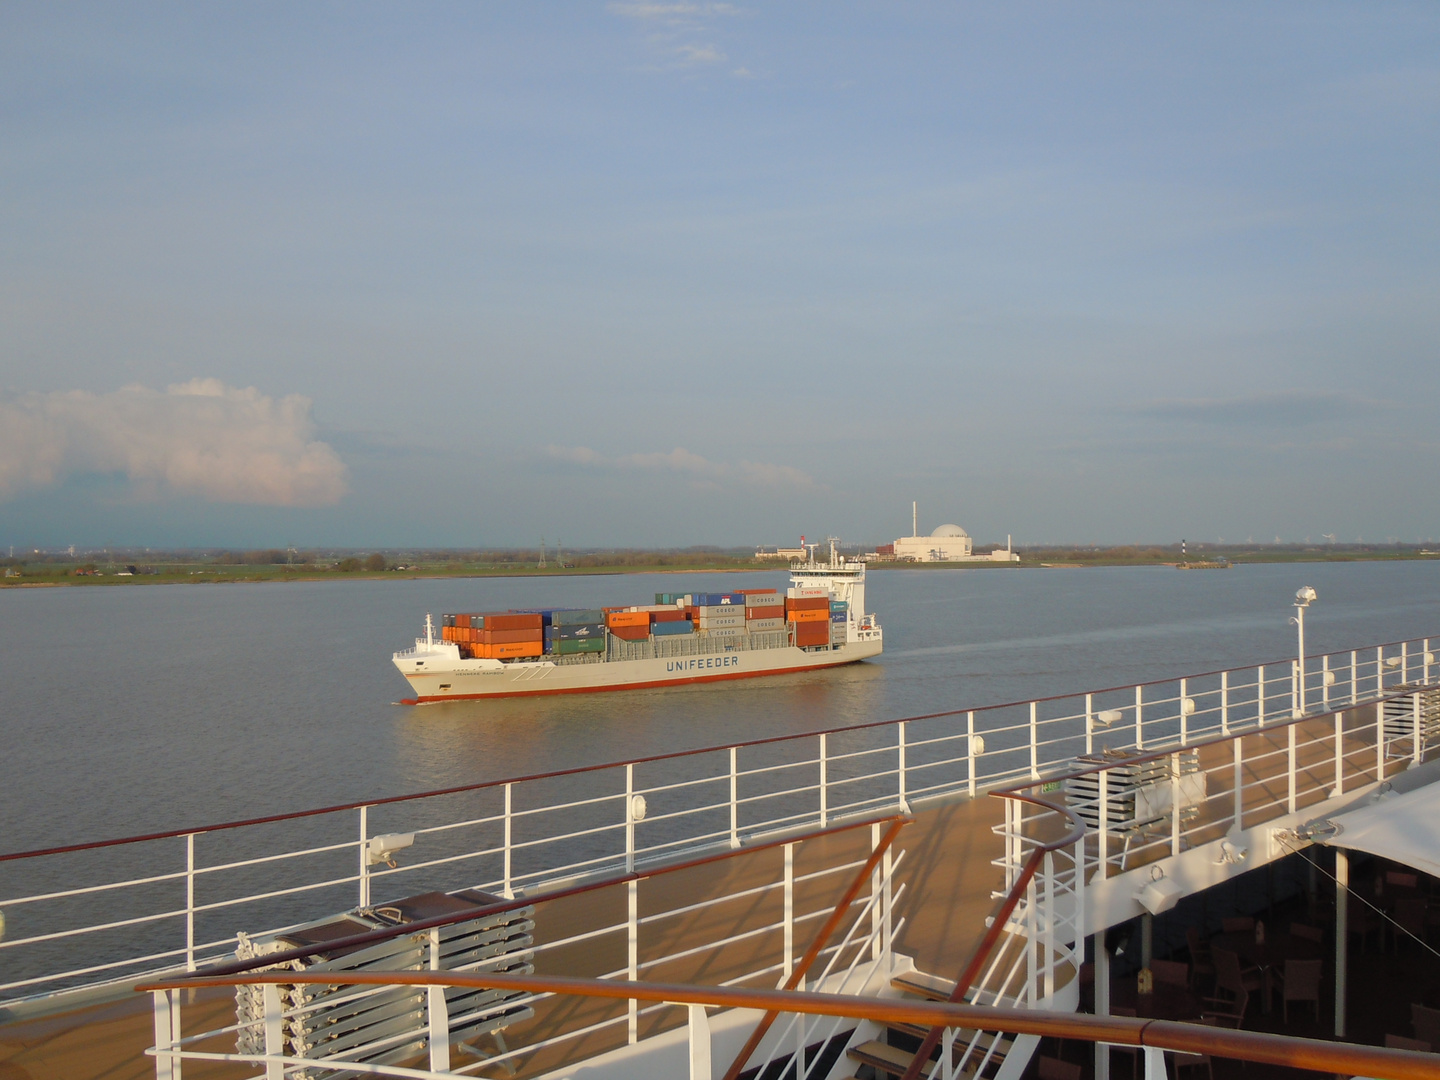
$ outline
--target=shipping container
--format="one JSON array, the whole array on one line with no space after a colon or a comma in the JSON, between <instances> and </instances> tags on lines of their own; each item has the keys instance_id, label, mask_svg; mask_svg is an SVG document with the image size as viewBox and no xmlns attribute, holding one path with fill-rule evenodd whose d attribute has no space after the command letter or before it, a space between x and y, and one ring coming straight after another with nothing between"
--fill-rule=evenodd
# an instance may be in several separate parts
<instances>
[{"instance_id":1,"label":"shipping container","mask_svg":"<svg viewBox=\"0 0 1440 1080\"><path fill-rule=\"evenodd\" d=\"M471 657L486 659L511 659L527 657L540 657L543 653L543 642L537 641L488 644L481 643L470 645Z\"/></svg>"},{"instance_id":2,"label":"shipping container","mask_svg":"<svg viewBox=\"0 0 1440 1080\"><path fill-rule=\"evenodd\" d=\"M831 600L829 605L831 612L840 611L847 611L849 606L848 601Z\"/></svg>"},{"instance_id":3,"label":"shipping container","mask_svg":"<svg viewBox=\"0 0 1440 1080\"><path fill-rule=\"evenodd\" d=\"M694 629L693 624L687 620L658 622L651 627L653 635L657 637L682 635L693 633Z\"/></svg>"},{"instance_id":4,"label":"shipping container","mask_svg":"<svg viewBox=\"0 0 1440 1080\"><path fill-rule=\"evenodd\" d=\"M785 628L786 622L782 617L746 620L745 625L747 631L753 633L779 631Z\"/></svg>"},{"instance_id":5,"label":"shipping container","mask_svg":"<svg viewBox=\"0 0 1440 1080\"><path fill-rule=\"evenodd\" d=\"M745 596L745 607L783 607L786 598L776 593L772 592L765 594L758 594L750 593Z\"/></svg>"},{"instance_id":6,"label":"shipping container","mask_svg":"<svg viewBox=\"0 0 1440 1080\"><path fill-rule=\"evenodd\" d=\"M538 642L543 640L543 629L538 627L530 629L494 630L488 629L478 632L480 643L487 644L504 644L520 642Z\"/></svg>"},{"instance_id":7,"label":"shipping container","mask_svg":"<svg viewBox=\"0 0 1440 1080\"><path fill-rule=\"evenodd\" d=\"M815 598L804 598L786 599L786 611L809 610L829 611L829 601L823 598Z\"/></svg>"},{"instance_id":8,"label":"shipping container","mask_svg":"<svg viewBox=\"0 0 1440 1080\"><path fill-rule=\"evenodd\" d=\"M742 625L737 627L720 627L702 628L701 632L705 635L712 638L737 638L742 636L747 632Z\"/></svg>"},{"instance_id":9,"label":"shipping container","mask_svg":"<svg viewBox=\"0 0 1440 1080\"><path fill-rule=\"evenodd\" d=\"M766 595L774 595L778 596L778 591L772 587L767 589L749 589L737 590L738 594L747 597Z\"/></svg>"},{"instance_id":10,"label":"shipping container","mask_svg":"<svg viewBox=\"0 0 1440 1080\"><path fill-rule=\"evenodd\" d=\"M810 647L830 644L830 636L829 625L828 620L824 622L812 623L800 623L795 625L795 646L800 647Z\"/></svg>"},{"instance_id":11,"label":"shipping container","mask_svg":"<svg viewBox=\"0 0 1440 1080\"><path fill-rule=\"evenodd\" d=\"M657 624L661 623L682 621L686 618L683 611L679 609L667 609L662 611L654 611L651 613L652 617L652 623Z\"/></svg>"},{"instance_id":12,"label":"shipping container","mask_svg":"<svg viewBox=\"0 0 1440 1080\"><path fill-rule=\"evenodd\" d=\"M596 638L574 639L558 639L553 642L553 654L558 655L597 654L606 652L606 640L603 636Z\"/></svg>"},{"instance_id":13,"label":"shipping container","mask_svg":"<svg viewBox=\"0 0 1440 1080\"><path fill-rule=\"evenodd\" d=\"M579 609L575 610L557 610L552 612L551 619L551 626L561 626L587 624L600 624L605 621L603 612L598 609Z\"/></svg>"},{"instance_id":14,"label":"shipping container","mask_svg":"<svg viewBox=\"0 0 1440 1080\"><path fill-rule=\"evenodd\" d=\"M603 640L606 630L604 623L597 622L583 624L554 626L547 628L545 632L546 638L550 640L579 640L597 638Z\"/></svg>"},{"instance_id":15,"label":"shipping container","mask_svg":"<svg viewBox=\"0 0 1440 1080\"><path fill-rule=\"evenodd\" d=\"M848 622L848 612L844 611L830 611L830 622L838 624L844 624Z\"/></svg>"},{"instance_id":16,"label":"shipping container","mask_svg":"<svg viewBox=\"0 0 1440 1080\"><path fill-rule=\"evenodd\" d=\"M633 641L640 641L647 640L650 635L649 625L639 625L635 626L617 625L609 628L609 633L624 640Z\"/></svg>"},{"instance_id":17,"label":"shipping container","mask_svg":"<svg viewBox=\"0 0 1440 1080\"><path fill-rule=\"evenodd\" d=\"M744 627L745 620L742 613L737 612L733 615L723 615L701 616L696 623L702 629L721 627Z\"/></svg>"},{"instance_id":18,"label":"shipping container","mask_svg":"<svg viewBox=\"0 0 1440 1080\"><path fill-rule=\"evenodd\" d=\"M617 611L608 614L605 621L607 626L612 629L623 627L632 628L637 627L648 628L650 621L650 613L645 611Z\"/></svg>"},{"instance_id":19,"label":"shipping container","mask_svg":"<svg viewBox=\"0 0 1440 1080\"><path fill-rule=\"evenodd\" d=\"M797 624L813 622L829 622L829 611L812 609L810 610L799 610L787 612L787 620Z\"/></svg>"},{"instance_id":20,"label":"shipping container","mask_svg":"<svg viewBox=\"0 0 1440 1080\"><path fill-rule=\"evenodd\" d=\"M820 597L827 598L830 596L828 589L803 587L804 588L793 588L787 589L787 599L807 598Z\"/></svg>"}]
</instances>

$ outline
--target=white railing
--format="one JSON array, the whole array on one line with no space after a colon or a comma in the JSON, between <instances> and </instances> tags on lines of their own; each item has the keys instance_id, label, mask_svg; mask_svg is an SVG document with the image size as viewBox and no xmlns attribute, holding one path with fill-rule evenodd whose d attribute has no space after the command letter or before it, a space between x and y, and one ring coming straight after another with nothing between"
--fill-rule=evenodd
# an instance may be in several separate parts
<instances>
[{"instance_id":1,"label":"white railing","mask_svg":"<svg viewBox=\"0 0 1440 1080\"><path fill-rule=\"evenodd\" d=\"M137 838L0 856L0 906L9 934L0 944L0 999L10 1000L113 980L125 984L157 971L198 970L231 954L238 932L273 933L331 912L424 891L475 887L509 898L551 883L656 865L702 848L732 849L761 838L1014 784L1097 750L1187 745L1208 737L1264 729L1291 718L1300 699L1294 660L1156 682L779 738ZM1303 675L1306 703L1315 714L1377 701L1399 685L1434 682L1434 658L1428 638L1308 658Z\"/></svg>"},{"instance_id":2,"label":"white railing","mask_svg":"<svg viewBox=\"0 0 1440 1080\"><path fill-rule=\"evenodd\" d=\"M200 1032L185 1026L183 1011L193 995L185 989L153 990L156 1080L179 1080L184 1062L234 1062L263 1067L267 1078L364 1074L403 1077L467 1076L495 1067L511 1072L519 1061L569 1063L654 1037L678 1025L671 1006L628 998L594 1016L566 1008L568 1000L551 992L508 996L498 1005L453 1013L442 986L346 984L346 971L327 969L319 976L331 992L319 999L306 999L303 984L242 984L261 1001L257 1016ZM892 851L895 827L882 834L883 821L870 825L870 855L797 874L797 852L811 839L833 840L840 829L777 845L779 874L694 903L664 904L666 889L649 893L648 883L673 871L581 888L603 908L608 890L623 893L627 915L623 921L580 929L526 948L537 967L557 967L562 954L567 975L606 980L694 982L703 974L706 985L768 989L798 973L802 986L837 993L861 994L892 969L892 943L902 924L893 913L903 891L892 884L904 854ZM307 1044L295 1034L310 1029L321 1011L358 1017L382 1001L393 1014L395 997L409 995L408 1022L375 1024L373 1034L328 1045L323 1037ZM826 1019L792 1015L792 1022L766 1041L783 1058L797 1045L802 1053ZM480 1026L499 1032L492 1052L461 1043L473 1060L457 1065L451 1033ZM542 1037L504 1039L505 1018L519 1010L534 1010ZM550 900L538 896L532 901L537 932L558 918ZM444 968L447 974L494 970L498 960L491 959ZM441 970L438 929L429 930L429 970ZM625 966L596 970L592 957L624 953ZM676 930L687 923L715 929L699 937ZM760 853L736 852L725 859L745 859L752 868ZM753 957L759 965L735 970L736 956ZM775 918L756 918L757 911L775 911ZM837 942L831 925L845 930ZM415 1066L428 1055L428 1069Z\"/></svg>"}]
</instances>

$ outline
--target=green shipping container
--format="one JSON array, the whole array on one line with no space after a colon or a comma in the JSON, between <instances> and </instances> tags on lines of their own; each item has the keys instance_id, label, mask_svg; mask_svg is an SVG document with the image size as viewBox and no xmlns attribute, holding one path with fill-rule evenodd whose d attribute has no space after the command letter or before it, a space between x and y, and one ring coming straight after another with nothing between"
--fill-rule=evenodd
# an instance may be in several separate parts
<instances>
[{"instance_id":1,"label":"green shipping container","mask_svg":"<svg viewBox=\"0 0 1440 1080\"><path fill-rule=\"evenodd\" d=\"M568 655L590 653L604 653L606 648L606 641L603 636L592 638L566 639L554 639L553 644L553 652L557 655Z\"/></svg>"}]
</instances>

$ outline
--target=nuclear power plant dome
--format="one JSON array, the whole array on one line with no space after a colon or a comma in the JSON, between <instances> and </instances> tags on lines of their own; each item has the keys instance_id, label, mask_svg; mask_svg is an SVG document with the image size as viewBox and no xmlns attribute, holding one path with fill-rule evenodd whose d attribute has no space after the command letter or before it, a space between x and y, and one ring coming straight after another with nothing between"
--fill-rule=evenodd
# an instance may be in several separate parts
<instances>
[{"instance_id":1,"label":"nuclear power plant dome","mask_svg":"<svg viewBox=\"0 0 1440 1080\"><path fill-rule=\"evenodd\" d=\"M944 524L937 528L930 534L932 538L958 538L967 537L968 533L962 528L954 524Z\"/></svg>"}]
</instances>

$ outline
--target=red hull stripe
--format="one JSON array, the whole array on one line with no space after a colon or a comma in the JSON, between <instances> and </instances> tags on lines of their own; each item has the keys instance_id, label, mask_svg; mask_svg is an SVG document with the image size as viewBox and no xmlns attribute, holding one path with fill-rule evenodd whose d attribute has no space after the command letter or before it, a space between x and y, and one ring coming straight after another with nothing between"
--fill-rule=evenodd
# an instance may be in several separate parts
<instances>
[{"instance_id":1,"label":"red hull stripe","mask_svg":"<svg viewBox=\"0 0 1440 1080\"><path fill-rule=\"evenodd\" d=\"M864 658L767 671L731 673L615 685L508 691L503 693L481 694L455 694L435 696L422 696L417 699L403 699L401 704L409 703L414 700L418 703L430 703L461 700L472 700L509 697L601 692L643 689L726 680L771 676L818 670L862 662Z\"/></svg>"}]
</instances>

